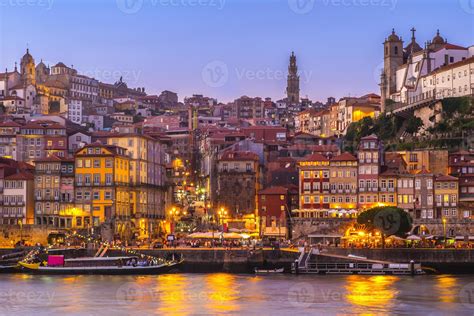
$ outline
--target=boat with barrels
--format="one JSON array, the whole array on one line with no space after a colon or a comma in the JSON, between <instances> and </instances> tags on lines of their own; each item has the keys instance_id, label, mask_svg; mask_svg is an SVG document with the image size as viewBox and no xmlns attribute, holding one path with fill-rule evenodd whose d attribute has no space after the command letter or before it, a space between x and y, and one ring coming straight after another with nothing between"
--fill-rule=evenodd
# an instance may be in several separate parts
<instances>
[{"instance_id":1,"label":"boat with barrels","mask_svg":"<svg viewBox=\"0 0 474 316\"><path fill-rule=\"evenodd\" d=\"M177 259L173 256L170 260L149 256L142 255L120 256L104 256L106 250L98 255L91 257L67 258L63 255L53 255L49 254L45 260L38 250L28 254L26 258L17 263L22 271L37 274L49 274L72 275L88 274L109 275L141 275L160 274L169 272L178 268L182 261L181 257Z\"/></svg>"}]
</instances>

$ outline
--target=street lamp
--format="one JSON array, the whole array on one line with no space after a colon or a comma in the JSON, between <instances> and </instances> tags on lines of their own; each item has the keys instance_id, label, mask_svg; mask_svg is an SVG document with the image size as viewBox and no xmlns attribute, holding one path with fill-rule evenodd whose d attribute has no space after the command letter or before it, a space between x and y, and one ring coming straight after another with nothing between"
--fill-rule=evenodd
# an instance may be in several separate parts
<instances>
[{"instance_id":1,"label":"street lamp","mask_svg":"<svg viewBox=\"0 0 474 316\"><path fill-rule=\"evenodd\" d=\"M447 236L446 229L446 218L443 218L442 221L443 225L444 237L444 246L446 247L447 242L446 240Z\"/></svg>"}]
</instances>

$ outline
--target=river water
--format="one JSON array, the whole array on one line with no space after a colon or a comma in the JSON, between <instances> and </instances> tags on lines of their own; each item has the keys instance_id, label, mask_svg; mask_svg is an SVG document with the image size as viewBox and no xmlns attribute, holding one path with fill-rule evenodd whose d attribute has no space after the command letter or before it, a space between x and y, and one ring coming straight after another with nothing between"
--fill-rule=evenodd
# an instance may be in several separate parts
<instances>
[{"instance_id":1,"label":"river water","mask_svg":"<svg viewBox=\"0 0 474 316\"><path fill-rule=\"evenodd\" d=\"M0 275L0 315L146 315L153 314L176 315L207 315L211 314L246 315L340 315L355 314L378 315L394 314L401 315L474 315L474 276L453 276L449 275L429 276L329 276L287 275L261 276L216 273L212 274L171 274L155 276L38 276L22 274Z\"/></svg>"}]
</instances>

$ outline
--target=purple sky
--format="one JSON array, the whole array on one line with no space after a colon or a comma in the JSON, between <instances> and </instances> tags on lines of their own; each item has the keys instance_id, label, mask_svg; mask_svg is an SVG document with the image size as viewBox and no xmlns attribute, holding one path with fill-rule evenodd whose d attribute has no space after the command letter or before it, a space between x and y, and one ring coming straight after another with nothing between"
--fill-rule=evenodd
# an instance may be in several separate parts
<instances>
[{"instance_id":1,"label":"purple sky","mask_svg":"<svg viewBox=\"0 0 474 316\"><path fill-rule=\"evenodd\" d=\"M377 86L382 60L382 43L393 27L405 40L409 40L411 26L417 28L417 38L420 45L434 36L437 28L452 43L468 46L474 44L474 0L257 0L46 0L0 0L0 67L12 69L15 61L19 61L28 43L31 52L38 63L41 59L52 65L60 61L75 67L81 72L106 82L115 82L121 75L131 87L145 87L148 93L158 93L165 89L177 92L180 99L195 93L216 97L220 101L230 101L242 95L271 97L275 100L284 97L288 58L293 49L297 57L301 81L301 96L307 96L315 100L324 100L329 96L340 97L380 91Z\"/></svg>"}]
</instances>

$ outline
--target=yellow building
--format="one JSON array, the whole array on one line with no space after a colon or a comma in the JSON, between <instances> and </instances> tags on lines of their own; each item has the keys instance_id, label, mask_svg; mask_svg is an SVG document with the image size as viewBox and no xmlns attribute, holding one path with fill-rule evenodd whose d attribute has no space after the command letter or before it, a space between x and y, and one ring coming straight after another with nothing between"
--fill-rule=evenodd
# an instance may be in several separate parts
<instances>
[{"instance_id":1,"label":"yellow building","mask_svg":"<svg viewBox=\"0 0 474 316\"><path fill-rule=\"evenodd\" d=\"M342 217L343 216L355 216L357 213L357 188L358 162L356 157L347 152L334 157L330 161L330 205L329 203L330 213L334 216Z\"/></svg>"},{"instance_id":2,"label":"yellow building","mask_svg":"<svg viewBox=\"0 0 474 316\"><path fill-rule=\"evenodd\" d=\"M435 177L434 195L435 197L435 218L453 218L455 219L459 217L458 210L458 178L452 176L446 175L440 175Z\"/></svg>"},{"instance_id":3,"label":"yellow building","mask_svg":"<svg viewBox=\"0 0 474 316\"><path fill-rule=\"evenodd\" d=\"M75 165L76 169L75 182L75 195L76 207L89 214L89 218L84 219L86 226L93 227L97 227L104 223L109 223L116 233L123 239L129 239L131 232L131 219L132 215L130 193L130 159L126 154L126 149L112 145L105 145L97 143L93 143L82 148L75 153Z\"/></svg>"},{"instance_id":4,"label":"yellow building","mask_svg":"<svg viewBox=\"0 0 474 316\"><path fill-rule=\"evenodd\" d=\"M164 155L165 151L163 142L160 139L149 136L136 133L128 133L113 132L109 133L103 133L95 137L102 143L117 146L125 148L129 158L130 168L130 206L135 229L133 233L137 234L141 238L155 238L159 237L160 227L161 223L165 218L165 191L164 180L165 172Z\"/></svg>"}]
</instances>

